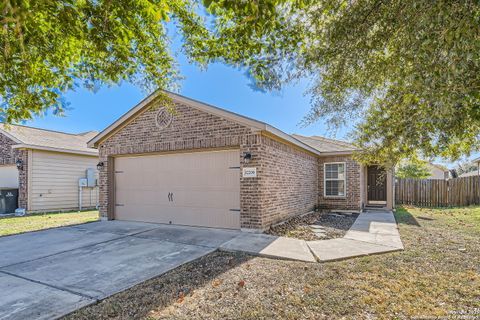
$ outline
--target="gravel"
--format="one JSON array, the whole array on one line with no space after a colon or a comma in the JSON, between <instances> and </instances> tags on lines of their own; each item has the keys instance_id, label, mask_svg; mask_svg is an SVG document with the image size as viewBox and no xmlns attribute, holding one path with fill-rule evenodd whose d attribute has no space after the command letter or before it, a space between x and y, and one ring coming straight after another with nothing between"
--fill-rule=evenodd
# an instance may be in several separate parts
<instances>
[{"instance_id":1,"label":"gravel","mask_svg":"<svg viewBox=\"0 0 480 320\"><path fill-rule=\"evenodd\" d=\"M308 241L312 241L322 239L327 239L342 238L353 224L358 216L356 213L348 214L344 213L324 212L313 212L305 215L294 217L281 224L271 227L266 233L271 235L282 236L300 239Z\"/></svg>"}]
</instances>

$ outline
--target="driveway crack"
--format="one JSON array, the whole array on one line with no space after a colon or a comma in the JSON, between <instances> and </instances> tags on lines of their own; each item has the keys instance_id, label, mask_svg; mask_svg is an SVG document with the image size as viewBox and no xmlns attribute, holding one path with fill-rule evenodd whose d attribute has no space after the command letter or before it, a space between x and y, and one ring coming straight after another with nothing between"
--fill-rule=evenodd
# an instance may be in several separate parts
<instances>
[{"instance_id":1,"label":"driveway crack","mask_svg":"<svg viewBox=\"0 0 480 320\"><path fill-rule=\"evenodd\" d=\"M94 297L85 294L72 290L60 287L46 283L36 280L24 277L7 271L1 270L0 269L0 273L1 273L18 278L31 282L49 287L58 290L70 293L90 300L94 300L94 302L98 302L98 299Z\"/></svg>"}]
</instances>

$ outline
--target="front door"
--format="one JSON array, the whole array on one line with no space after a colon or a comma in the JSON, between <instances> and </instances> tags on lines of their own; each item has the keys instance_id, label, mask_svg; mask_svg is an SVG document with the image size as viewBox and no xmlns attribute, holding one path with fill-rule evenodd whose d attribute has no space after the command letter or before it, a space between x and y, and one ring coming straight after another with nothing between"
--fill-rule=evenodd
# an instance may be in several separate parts
<instances>
[{"instance_id":1,"label":"front door","mask_svg":"<svg viewBox=\"0 0 480 320\"><path fill-rule=\"evenodd\" d=\"M382 167L374 165L375 166L367 166L367 196L368 204L386 204L386 177L387 175L385 171Z\"/></svg>"}]
</instances>

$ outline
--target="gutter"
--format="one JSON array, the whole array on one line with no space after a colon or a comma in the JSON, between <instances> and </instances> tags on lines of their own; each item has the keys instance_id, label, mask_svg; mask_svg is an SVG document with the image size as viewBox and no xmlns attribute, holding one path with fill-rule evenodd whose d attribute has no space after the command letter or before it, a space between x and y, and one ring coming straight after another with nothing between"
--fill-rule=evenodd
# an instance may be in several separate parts
<instances>
[{"instance_id":1,"label":"gutter","mask_svg":"<svg viewBox=\"0 0 480 320\"><path fill-rule=\"evenodd\" d=\"M93 156L97 157L98 155L98 150L86 151L88 150L79 150L71 149L59 148L43 146L34 145L26 144L17 144L12 146L12 149L28 149L39 150L57 152L62 153L77 154L82 155Z\"/></svg>"}]
</instances>

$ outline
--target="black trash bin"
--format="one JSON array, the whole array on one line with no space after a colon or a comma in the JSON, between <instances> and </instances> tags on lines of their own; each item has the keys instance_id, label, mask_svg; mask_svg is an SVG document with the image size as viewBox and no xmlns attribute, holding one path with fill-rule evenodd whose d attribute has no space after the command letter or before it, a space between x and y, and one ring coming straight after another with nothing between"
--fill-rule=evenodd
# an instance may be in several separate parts
<instances>
[{"instance_id":1,"label":"black trash bin","mask_svg":"<svg viewBox=\"0 0 480 320\"><path fill-rule=\"evenodd\" d=\"M15 211L18 207L18 189L4 188L0 190L0 214L7 214L14 213Z\"/></svg>"}]
</instances>

